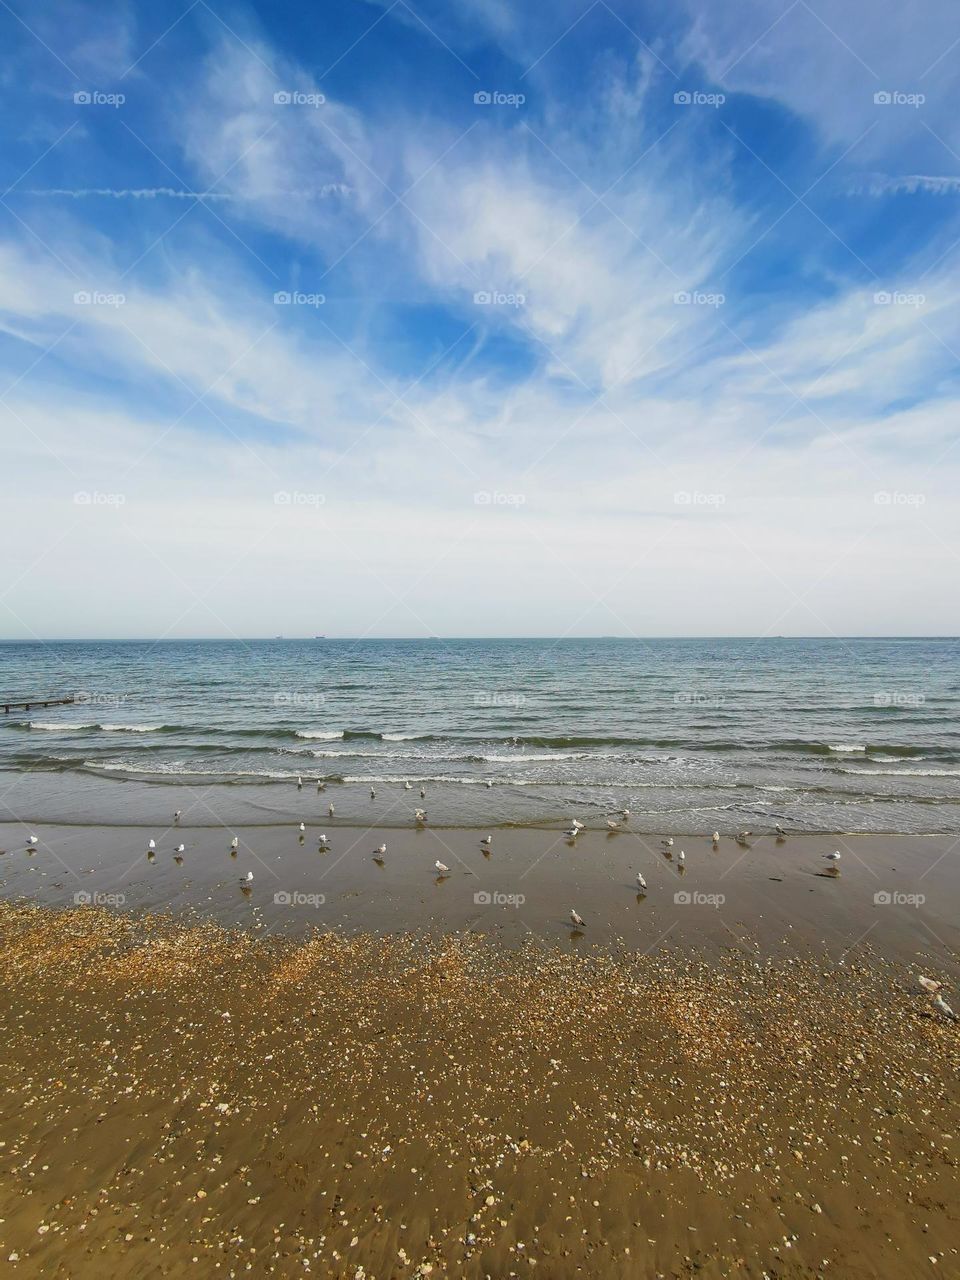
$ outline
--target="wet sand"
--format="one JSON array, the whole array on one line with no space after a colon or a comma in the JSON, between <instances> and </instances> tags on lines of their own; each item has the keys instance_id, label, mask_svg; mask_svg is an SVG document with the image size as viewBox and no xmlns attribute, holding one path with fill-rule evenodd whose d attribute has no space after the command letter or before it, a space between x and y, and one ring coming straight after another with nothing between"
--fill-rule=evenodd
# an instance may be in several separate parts
<instances>
[{"instance_id":1,"label":"wet sand","mask_svg":"<svg viewBox=\"0 0 960 1280\"><path fill-rule=\"evenodd\" d=\"M957 1177L960 1032L918 988L918 973L945 981L947 997L960 1012L957 851L948 837L756 836L747 846L686 836L667 849L658 837L588 831L571 844L560 831L495 828L490 848L465 829L378 830L313 825L238 828L236 854L224 829L39 826L37 850L28 853L22 825L0 827L0 935L5 965L0 997L0 1256L20 1276L313 1275L367 1280L414 1276L839 1277L846 1279L960 1275L960 1197ZM840 848L839 877L822 854ZM570 926L571 905L586 918L585 929Z\"/></svg>"},{"instance_id":2,"label":"wet sand","mask_svg":"<svg viewBox=\"0 0 960 1280\"><path fill-rule=\"evenodd\" d=\"M64 912L0 904L5 977L0 1002L3 1103L0 1127L0 1252L12 1274L27 1276L310 1275L390 1278L414 1276L841 1277L845 1280L958 1275L960 1220L956 1169L959 1042L956 1026L935 1014L902 965L865 952L841 966L824 957L755 960L737 949L711 958L687 953L569 952L534 943L512 949L482 937L323 935L303 944L86 908Z\"/></svg>"},{"instance_id":3,"label":"wet sand","mask_svg":"<svg viewBox=\"0 0 960 1280\"><path fill-rule=\"evenodd\" d=\"M484 832L456 828L366 829L324 823L310 825L301 838L297 826L152 828L0 825L0 896L60 907L86 902L131 911L168 911L183 921L210 920L268 935L302 936L313 930L389 932L475 930L513 946L531 935L567 949L598 944L653 951L663 947L738 948L761 955L812 947L839 961L867 943L889 959L927 962L953 972L960 949L960 839L940 836L790 836L783 842L759 833L743 847L726 835L715 849L708 837L677 837L671 850L656 836L590 831L569 842L560 830L497 827ZM571 907L588 922L581 935L569 928ZM840 850L839 876L823 854ZM39 836L36 853L24 848L27 833ZM146 845L152 837L158 846L151 862ZM379 861L373 853L384 842L388 853ZM648 883L645 893L637 888L638 871ZM319 834L327 834L329 849L320 851ZM174 851L179 843L186 845L179 864ZM449 867L449 874L437 873L437 860ZM491 847L480 844L484 834L493 834ZM234 833L239 841L235 856L229 848Z\"/></svg>"}]
</instances>

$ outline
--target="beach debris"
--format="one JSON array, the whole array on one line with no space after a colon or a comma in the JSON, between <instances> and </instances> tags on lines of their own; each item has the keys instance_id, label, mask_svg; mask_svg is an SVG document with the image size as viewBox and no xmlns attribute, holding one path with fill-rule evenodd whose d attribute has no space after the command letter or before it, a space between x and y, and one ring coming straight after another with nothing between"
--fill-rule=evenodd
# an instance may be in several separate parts
<instances>
[{"instance_id":1,"label":"beach debris","mask_svg":"<svg viewBox=\"0 0 960 1280\"><path fill-rule=\"evenodd\" d=\"M483 845L488 846L492 845L493 838L492 834L488 834L481 839L480 843Z\"/></svg>"},{"instance_id":2,"label":"beach debris","mask_svg":"<svg viewBox=\"0 0 960 1280\"><path fill-rule=\"evenodd\" d=\"M918 974L917 981L921 988L931 994L935 994L941 990L943 983Z\"/></svg>"},{"instance_id":3,"label":"beach debris","mask_svg":"<svg viewBox=\"0 0 960 1280\"><path fill-rule=\"evenodd\" d=\"M931 1005L946 1018L952 1021L958 1021L957 1015L940 994L933 994L930 999Z\"/></svg>"},{"instance_id":4,"label":"beach debris","mask_svg":"<svg viewBox=\"0 0 960 1280\"><path fill-rule=\"evenodd\" d=\"M570 918L573 925L578 928L586 927L586 923L584 920L574 908L571 908L570 913Z\"/></svg>"},{"instance_id":5,"label":"beach debris","mask_svg":"<svg viewBox=\"0 0 960 1280\"><path fill-rule=\"evenodd\" d=\"M449 874L450 868L445 864L439 860L435 860L435 869L443 876Z\"/></svg>"},{"instance_id":6,"label":"beach debris","mask_svg":"<svg viewBox=\"0 0 960 1280\"><path fill-rule=\"evenodd\" d=\"M637 875L637 884L638 888L645 891L647 887L647 883L642 873L638 872Z\"/></svg>"}]
</instances>

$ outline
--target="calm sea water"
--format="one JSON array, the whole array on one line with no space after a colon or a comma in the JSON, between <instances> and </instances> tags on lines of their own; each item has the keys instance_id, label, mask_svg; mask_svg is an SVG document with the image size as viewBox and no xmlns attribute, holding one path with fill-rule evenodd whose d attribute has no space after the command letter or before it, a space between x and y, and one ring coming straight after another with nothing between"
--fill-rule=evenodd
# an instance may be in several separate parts
<instances>
[{"instance_id":1,"label":"calm sea water","mask_svg":"<svg viewBox=\"0 0 960 1280\"><path fill-rule=\"evenodd\" d=\"M70 796L88 820L123 820L149 794L165 808L186 788L205 788L214 814L228 822L288 820L298 774L308 795L327 783L318 814L333 800L340 820L406 824L425 786L430 820L436 824L551 821L577 814L592 823L615 808L630 807L634 830L700 831L777 821L808 830L951 832L960 820L960 644L950 639L853 640L611 640L69 642L0 644L0 700L80 692L79 705L0 716L0 769L6 772L2 816L42 818L57 796Z\"/></svg>"}]
</instances>

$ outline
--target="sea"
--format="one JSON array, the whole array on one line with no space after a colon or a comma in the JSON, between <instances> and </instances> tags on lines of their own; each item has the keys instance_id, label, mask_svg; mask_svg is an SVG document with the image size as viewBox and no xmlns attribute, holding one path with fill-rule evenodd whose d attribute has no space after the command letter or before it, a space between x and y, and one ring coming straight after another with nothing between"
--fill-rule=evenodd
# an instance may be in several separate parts
<instances>
[{"instance_id":1,"label":"sea","mask_svg":"<svg viewBox=\"0 0 960 1280\"><path fill-rule=\"evenodd\" d=\"M333 803L339 824L408 826L419 806L437 826L558 823L576 816L591 826L626 808L632 830L704 833L782 824L796 831L951 833L960 821L960 641L950 638L492 639L317 639L0 643L0 702L74 696L72 705L0 714L0 820L130 823L181 807L198 823L271 823L291 820L298 780L322 816Z\"/></svg>"}]
</instances>

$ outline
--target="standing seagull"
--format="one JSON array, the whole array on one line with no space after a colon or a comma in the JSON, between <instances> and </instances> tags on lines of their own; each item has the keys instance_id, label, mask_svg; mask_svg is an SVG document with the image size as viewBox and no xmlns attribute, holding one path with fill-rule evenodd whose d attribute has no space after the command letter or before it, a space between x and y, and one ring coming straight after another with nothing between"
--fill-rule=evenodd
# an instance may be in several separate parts
<instances>
[{"instance_id":1,"label":"standing seagull","mask_svg":"<svg viewBox=\"0 0 960 1280\"><path fill-rule=\"evenodd\" d=\"M958 1021L957 1016L941 995L936 994L931 997L930 1004L951 1021Z\"/></svg>"},{"instance_id":2,"label":"standing seagull","mask_svg":"<svg viewBox=\"0 0 960 1280\"><path fill-rule=\"evenodd\" d=\"M685 863L685 852L681 849L678 855L678 859L680 863Z\"/></svg>"},{"instance_id":3,"label":"standing seagull","mask_svg":"<svg viewBox=\"0 0 960 1280\"><path fill-rule=\"evenodd\" d=\"M575 826L574 826L566 830L562 833L569 839L574 840L580 835L580 828Z\"/></svg>"},{"instance_id":4,"label":"standing seagull","mask_svg":"<svg viewBox=\"0 0 960 1280\"><path fill-rule=\"evenodd\" d=\"M720 832L715 830L711 836L712 842L715 846L719 844L720 840Z\"/></svg>"},{"instance_id":5,"label":"standing seagull","mask_svg":"<svg viewBox=\"0 0 960 1280\"><path fill-rule=\"evenodd\" d=\"M39 842L38 841L38 837L34 835L30 835L26 842L28 846L37 846ZM151 840L151 844L153 843Z\"/></svg>"},{"instance_id":6,"label":"standing seagull","mask_svg":"<svg viewBox=\"0 0 960 1280\"><path fill-rule=\"evenodd\" d=\"M673 837L668 837L661 840L661 845L667 848L672 848L674 844L674 840Z\"/></svg>"},{"instance_id":7,"label":"standing seagull","mask_svg":"<svg viewBox=\"0 0 960 1280\"><path fill-rule=\"evenodd\" d=\"M371 799L375 799L376 795L375 789L372 786L370 792L370 797Z\"/></svg>"},{"instance_id":8,"label":"standing seagull","mask_svg":"<svg viewBox=\"0 0 960 1280\"><path fill-rule=\"evenodd\" d=\"M386 855L387 851L387 847L386 843L381 843L375 852L375 856L382 858Z\"/></svg>"},{"instance_id":9,"label":"standing seagull","mask_svg":"<svg viewBox=\"0 0 960 1280\"><path fill-rule=\"evenodd\" d=\"M615 831L621 828L621 823L611 818L606 818L606 825L611 831Z\"/></svg>"},{"instance_id":10,"label":"standing seagull","mask_svg":"<svg viewBox=\"0 0 960 1280\"><path fill-rule=\"evenodd\" d=\"M419 808L415 810L415 821L420 824L425 823L427 819L427 815L425 810Z\"/></svg>"},{"instance_id":11,"label":"standing seagull","mask_svg":"<svg viewBox=\"0 0 960 1280\"><path fill-rule=\"evenodd\" d=\"M305 824L302 820L299 824L299 833L304 834L306 829Z\"/></svg>"},{"instance_id":12,"label":"standing seagull","mask_svg":"<svg viewBox=\"0 0 960 1280\"><path fill-rule=\"evenodd\" d=\"M297 777L297 789L302 791L303 784L301 775Z\"/></svg>"},{"instance_id":13,"label":"standing seagull","mask_svg":"<svg viewBox=\"0 0 960 1280\"><path fill-rule=\"evenodd\" d=\"M575 909L571 908L570 913L570 917L571 921L575 927L580 928L586 927L586 923L584 920Z\"/></svg>"},{"instance_id":14,"label":"standing seagull","mask_svg":"<svg viewBox=\"0 0 960 1280\"><path fill-rule=\"evenodd\" d=\"M647 884L643 875L638 872L637 875L637 882L638 888L642 890L646 890Z\"/></svg>"},{"instance_id":15,"label":"standing seagull","mask_svg":"<svg viewBox=\"0 0 960 1280\"><path fill-rule=\"evenodd\" d=\"M330 802L328 809L328 816L333 817L335 812L335 807L333 802Z\"/></svg>"},{"instance_id":16,"label":"standing seagull","mask_svg":"<svg viewBox=\"0 0 960 1280\"><path fill-rule=\"evenodd\" d=\"M438 859L435 863L435 867L442 877L449 873L449 867Z\"/></svg>"},{"instance_id":17,"label":"standing seagull","mask_svg":"<svg viewBox=\"0 0 960 1280\"><path fill-rule=\"evenodd\" d=\"M156 841L152 838L148 840L147 848L151 851L156 851Z\"/></svg>"},{"instance_id":18,"label":"standing seagull","mask_svg":"<svg viewBox=\"0 0 960 1280\"><path fill-rule=\"evenodd\" d=\"M919 974L917 981L922 988L929 993L935 994L941 990L942 985L939 981L933 980Z\"/></svg>"},{"instance_id":19,"label":"standing seagull","mask_svg":"<svg viewBox=\"0 0 960 1280\"><path fill-rule=\"evenodd\" d=\"M174 857L175 862L179 865L182 865L183 861L182 855L185 849L185 845L182 843L176 846Z\"/></svg>"},{"instance_id":20,"label":"standing seagull","mask_svg":"<svg viewBox=\"0 0 960 1280\"><path fill-rule=\"evenodd\" d=\"M239 841L238 837L234 836L231 842L231 846L230 846L232 850L237 850L239 846Z\"/></svg>"},{"instance_id":21,"label":"standing seagull","mask_svg":"<svg viewBox=\"0 0 960 1280\"><path fill-rule=\"evenodd\" d=\"M404 789L407 790L411 790L412 786L410 782L405 780L404 785Z\"/></svg>"},{"instance_id":22,"label":"standing seagull","mask_svg":"<svg viewBox=\"0 0 960 1280\"><path fill-rule=\"evenodd\" d=\"M785 839L787 834L783 826L779 823L775 825L775 830L777 837L781 839Z\"/></svg>"},{"instance_id":23,"label":"standing seagull","mask_svg":"<svg viewBox=\"0 0 960 1280\"><path fill-rule=\"evenodd\" d=\"M481 844L487 846L491 846L493 838L492 835L489 834L481 839Z\"/></svg>"},{"instance_id":24,"label":"standing seagull","mask_svg":"<svg viewBox=\"0 0 960 1280\"><path fill-rule=\"evenodd\" d=\"M182 814L182 811L178 809L174 815L174 822L178 824Z\"/></svg>"},{"instance_id":25,"label":"standing seagull","mask_svg":"<svg viewBox=\"0 0 960 1280\"><path fill-rule=\"evenodd\" d=\"M841 854L838 850L833 852L825 855L823 855L825 859L834 863L841 861Z\"/></svg>"},{"instance_id":26,"label":"standing seagull","mask_svg":"<svg viewBox=\"0 0 960 1280\"><path fill-rule=\"evenodd\" d=\"M318 792L325 790L327 784L319 778L317 781L317 788Z\"/></svg>"},{"instance_id":27,"label":"standing seagull","mask_svg":"<svg viewBox=\"0 0 960 1280\"><path fill-rule=\"evenodd\" d=\"M421 799L425 799L426 792L425 791L425 787L421 785L420 792L420 797Z\"/></svg>"}]
</instances>

